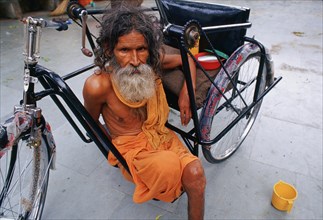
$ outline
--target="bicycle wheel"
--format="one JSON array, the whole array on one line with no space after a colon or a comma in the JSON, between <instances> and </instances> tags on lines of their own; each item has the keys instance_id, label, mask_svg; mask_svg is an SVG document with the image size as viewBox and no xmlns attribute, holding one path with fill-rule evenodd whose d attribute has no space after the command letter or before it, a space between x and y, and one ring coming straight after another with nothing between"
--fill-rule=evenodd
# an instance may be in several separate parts
<instances>
[{"instance_id":1,"label":"bicycle wheel","mask_svg":"<svg viewBox=\"0 0 323 220\"><path fill-rule=\"evenodd\" d=\"M259 92L255 94L257 78L260 62L260 53L256 52L248 55L244 62L241 62L233 72L234 73L232 77L236 85L236 89L229 83L224 93L229 101L227 101L223 96L217 104L217 110L212 120L212 124L210 133L211 139L216 137L234 120L238 117L238 115L250 106L258 95L262 93L265 89L266 81L266 66L264 65L261 76L259 78ZM225 134L213 145L208 145L201 147L206 160L212 163L218 163L230 157L240 146L248 134L257 116L262 103L262 99L242 118ZM237 90L242 94L238 96ZM231 101L231 105L227 104Z\"/></svg>"},{"instance_id":2,"label":"bicycle wheel","mask_svg":"<svg viewBox=\"0 0 323 220\"><path fill-rule=\"evenodd\" d=\"M43 209L46 196L49 174L49 166L50 160L49 156L50 148L44 135L41 139L41 145L37 147L31 146L26 141L29 137L23 137L8 151L0 158L0 181L1 185L0 204L0 218L11 219L41 219Z\"/></svg>"}]
</instances>

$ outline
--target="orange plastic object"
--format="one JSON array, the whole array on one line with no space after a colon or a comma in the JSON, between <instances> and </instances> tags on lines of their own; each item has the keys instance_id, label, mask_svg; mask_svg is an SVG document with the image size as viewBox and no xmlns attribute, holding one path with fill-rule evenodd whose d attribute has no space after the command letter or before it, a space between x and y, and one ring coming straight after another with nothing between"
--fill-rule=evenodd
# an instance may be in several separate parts
<instances>
[{"instance_id":1,"label":"orange plastic object","mask_svg":"<svg viewBox=\"0 0 323 220\"><path fill-rule=\"evenodd\" d=\"M273 188L272 201L272 205L277 209L281 211L286 211L289 213L291 210L293 206L293 204L296 199L298 195L297 190L291 185L285 182L281 181L280 181L276 183Z\"/></svg>"},{"instance_id":2,"label":"orange plastic object","mask_svg":"<svg viewBox=\"0 0 323 220\"><path fill-rule=\"evenodd\" d=\"M90 4L92 0L78 0L79 4L80 4L84 7L89 4Z\"/></svg>"}]
</instances>

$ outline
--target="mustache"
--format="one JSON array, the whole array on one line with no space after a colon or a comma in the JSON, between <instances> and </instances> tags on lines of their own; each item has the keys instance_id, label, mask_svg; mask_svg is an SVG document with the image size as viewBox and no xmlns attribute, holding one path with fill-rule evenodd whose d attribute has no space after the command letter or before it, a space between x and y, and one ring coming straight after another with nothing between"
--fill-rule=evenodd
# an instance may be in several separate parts
<instances>
[{"instance_id":1,"label":"mustache","mask_svg":"<svg viewBox=\"0 0 323 220\"><path fill-rule=\"evenodd\" d=\"M116 60L114 56L110 61L109 63L109 67L110 65L116 73L117 72L120 74L126 75L130 76L134 74L138 74L140 75L144 73L151 72L153 72L152 67L148 64L140 64L140 65L135 67L135 66L130 65L130 64L124 67L121 67L119 63Z\"/></svg>"},{"instance_id":2,"label":"mustache","mask_svg":"<svg viewBox=\"0 0 323 220\"><path fill-rule=\"evenodd\" d=\"M139 66L135 67L131 65L128 65L122 68L116 69L116 72L121 75L126 75L130 77L136 75L141 75L153 72L150 66L146 64L140 64Z\"/></svg>"}]
</instances>

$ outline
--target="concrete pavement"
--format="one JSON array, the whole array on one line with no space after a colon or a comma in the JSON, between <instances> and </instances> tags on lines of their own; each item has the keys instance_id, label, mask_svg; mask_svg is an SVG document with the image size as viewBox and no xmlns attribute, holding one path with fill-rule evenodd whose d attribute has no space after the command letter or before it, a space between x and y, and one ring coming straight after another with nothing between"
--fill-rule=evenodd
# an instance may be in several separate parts
<instances>
[{"instance_id":1,"label":"concrete pavement","mask_svg":"<svg viewBox=\"0 0 323 220\"><path fill-rule=\"evenodd\" d=\"M255 37L271 50L275 64L276 76L283 76L283 80L265 97L260 113L252 130L244 143L231 158L221 164L210 164L201 156L207 178L205 219L323 219L322 178L322 43L322 1L245 1L235 0L227 1L221 0L215 2L250 7L252 27L246 34ZM95 145L83 143L50 99L44 99L40 104L48 121L51 122L57 146L57 170L50 172L50 181L43 219L155 219L158 215L162 219L185 219L187 215L187 198L185 194L173 204L153 201L142 204L136 204L132 202L133 185L123 179L118 169L109 166ZM1 122L11 113L12 107L21 99L23 61L21 56L23 45L22 39L23 33L21 23L16 20L0 19L0 78L1 82L0 97L0 116ZM43 31L41 49L41 64L63 75L92 62L92 58L85 58L80 51L81 30L74 23L66 33L48 29ZM271 206L272 187L280 179L295 185L298 191L298 197L291 213L281 212ZM78 97L82 100L81 91L84 80L91 72L67 81ZM154 0L144 0L144 6L154 6ZM48 12L31 13L35 16L46 17ZM176 120L177 115L173 114L171 119Z\"/></svg>"}]
</instances>

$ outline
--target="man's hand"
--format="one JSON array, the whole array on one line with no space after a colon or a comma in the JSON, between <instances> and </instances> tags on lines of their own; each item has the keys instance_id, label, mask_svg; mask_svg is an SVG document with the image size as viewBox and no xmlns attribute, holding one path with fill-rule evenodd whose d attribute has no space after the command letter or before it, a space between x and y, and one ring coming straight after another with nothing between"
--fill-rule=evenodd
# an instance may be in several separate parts
<instances>
[{"instance_id":1,"label":"man's hand","mask_svg":"<svg viewBox=\"0 0 323 220\"><path fill-rule=\"evenodd\" d=\"M180 110L180 116L182 125L187 125L192 117L192 114L191 109L189 96L186 83L184 80L184 83L179 95L178 103ZM195 95L196 76L196 69L195 64L192 58L190 57L188 57L189 66L191 74L193 85L193 89Z\"/></svg>"},{"instance_id":2,"label":"man's hand","mask_svg":"<svg viewBox=\"0 0 323 220\"><path fill-rule=\"evenodd\" d=\"M192 116L190 105L189 95L187 90L185 85L181 90L181 91L179 95L178 103L180 111L180 114L181 124L186 126L189 122Z\"/></svg>"},{"instance_id":3,"label":"man's hand","mask_svg":"<svg viewBox=\"0 0 323 220\"><path fill-rule=\"evenodd\" d=\"M190 105L190 101L186 83L186 81L184 81L183 85L179 94L178 105L180 110L180 114L181 124L186 126L189 122L192 116L191 108ZM162 64L162 68L165 69L171 69L175 68L183 66L182 65L182 58L180 54L161 54ZM192 80L192 84L194 92L195 94L196 80L196 67L193 59L189 56L188 55L188 59L191 76Z\"/></svg>"}]
</instances>

